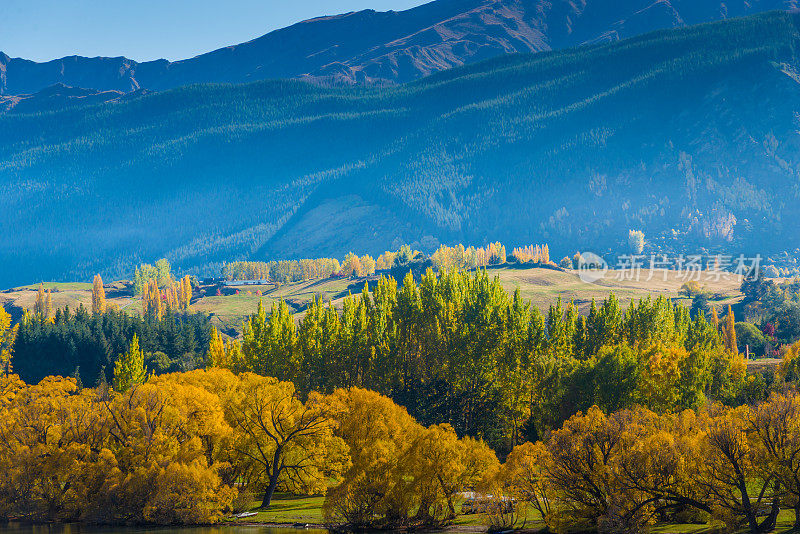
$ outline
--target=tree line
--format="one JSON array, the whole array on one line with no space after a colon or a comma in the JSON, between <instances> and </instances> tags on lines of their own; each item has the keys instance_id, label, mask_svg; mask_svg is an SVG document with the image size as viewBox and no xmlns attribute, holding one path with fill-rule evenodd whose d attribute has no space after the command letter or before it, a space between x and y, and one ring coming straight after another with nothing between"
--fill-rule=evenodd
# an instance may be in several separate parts
<instances>
[{"instance_id":1,"label":"tree line","mask_svg":"<svg viewBox=\"0 0 800 534\"><path fill-rule=\"evenodd\" d=\"M214 365L271 376L295 383L303 395L313 391L329 393L340 387L363 387L383 393L405 407L425 425L447 421L461 435L478 435L502 453L527 439L537 439L561 425L569 416L596 404L608 412L639 404L658 411L699 407L710 399L732 404L765 397L768 384L763 376L747 376L745 362L731 339L732 309L720 320L698 314L692 319L687 308L662 297L644 299L623 310L614 295L600 304L592 303L587 315L581 315L575 304L558 301L543 314L523 301L518 291L511 295L484 271L469 273L452 271L436 274L430 270L417 281L409 274L399 287L394 279L381 277L374 286L344 300L340 310L315 298L298 323L284 302L275 303L269 314L262 305L245 324L241 342L213 335L208 358Z\"/></svg>"},{"instance_id":2,"label":"tree line","mask_svg":"<svg viewBox=\"0 0 800 534\"><path fill-rule=\"evenodd\" d=\"M416 256L428 257L418 251L413 251L406 245L397 251L386 251L375 259L368 255L360 256L349 252L341 263L336 258L327 258L273 261L268 262L246 261L229 262L222 268L222 276L227 280L266 280L282 283L303 281L334 276L355 277L371 276L377 271L387 271L397 267L405 267ZM509 259L504 245L498 241L482 247L458 245L453 246L441 245L430 257L431 264L437 271L460 270L472 270L493 265L504 265ZM511 258L514 262L521 263L549 264L550 260L548 244L514 248Z\"/></svg>"},{"instance_id":3,"label":"tree line","mask_svg":"<svg viewBox=\"0 0 800 534\"><path fill-rule=\"evenodd\" d=\"M135 335L148 370L157 373L189 370L209 364L292 381L304 396L313 390L328 393L340 387L366 387L394 399L425 425L447 422L461 435L478 435L503 454L527 439L537 440L577 411L584 411L595 403L607 412L639 404L658 411L702 406L708 399L733 404L764 398L774 378L769 373L747 376L745 362L737 349L740 326L730 308L721 319L714 309L709 319L665 298L645 299L623 310L614 295L602 303L593 302L584 316L574 303L557 302L543 314L484 272L426 272L417 280L409 274L400 287L393 278L381 277L360 294L346 298L339 309L314 298L299 322L283 302L276 303L269 314L262 305L245 323L241 340L226 340L211 328L208 316L184 313L164 305L163 292L150 290L153 280L144 286L146 294L162 296L139 317L106 308L101 278L96 279L92 314L84 308L57 310L50 319L38 313L26 314L16 329L16 347L5 351L22 379L35 382L50 374L79 377L93 384L101 377L110 381L119 356L127 352ZM411 261L411 249L396 254L395 263Z\"/></svg>"},{"instance_id":4,"label":"tree line","mask_svg":"<svg viewBox=\"0 0 800 534\"><path fill-rule=\"evenodd\" d=\"M699 410L676 410L660 414L639 406L607 414L595 406L584 413L578 413L542 441L516 446L496 476L493 487L529 505L555 531L641 532L655 522L696 523L716 522L730 532L743 531L755 534L774 530L781 507L793 509L795 528L800 528L800 396L794 390L774 394L761 403L732 408L713 403Z\"/></svg>"},{"instance_id":5,"label":"tree line","mask_svg":"<svg viewBox=\"0 0 800 534\"><path fill-rule=\"evenodd\" d=\"M379 394L361 389L340 389L329 395L311 394L302 402L291 383L249 373L236 375L224 369L215 368L152 377L113 390L105 384L83 389L74 378L48 377L35 385L28 385L11 375L0 379L0 517L42 521L81 521L115 524L147 523L178 524L214 523L233 510L249 509L255 496L266 507L277 489L303 494L327 493L324 508L327 522L352 525L438 525L455 516L454 496L462 487L473 485L499 466L496 456L483 442L469 438L459 439L448 425L421 426L401 407Z\"/></svg>"},{"instance_id":6,"label":"tree line","mask_svg":"<svg viewBox=\"0 0 800 534\"><path fill-rule=\"evenodd\" d=\"M268 315L263 306L247 321L241 341L226 339L194 316L130 317L114 309L101 313L102 283L95 284L96 312L57 310L53 318L27 313L16 333L15 357L34 346L43 351L17 359L22 375L61 364L63 374L23 382L6 369L0 381L0 518L128 523L209 523L246 508L255 500L268 507L276 491L325 495L323 514L329 526L352 528L439 527L454 520L458 492L473 489L486 496L487 521L506 529L527 505L554 530L636 531L655 521L716 521L762 533L774 525L776 509L791 507L800 518L793 450L800 438L796 412L800 399L786 386L800 378L800 344L790 347L772 383L760 374L749 374L737 347L735 312L690 315L689 309L663 297L643 299L623 309L613 295L580 314L576 305L559 301L542 314L485 272L428 271L417 280L410 273L401 284L385 276L336 308L316 298L298 323L282 301ZM74 342L99 332L120 344L94 387L86 387L63 354L82 354L92 346ZM189 361L157 356L146 348L169 339L179 330L196 328L196 350ZM0 339L10 339L13 330L0 315ZM44 360L58 354L60 363Z\"/></svg>"},{"instance_id":7,"label":"tree line","mask_svg":"<svg viewBox=\"0 0 800 534\"><path fill-rule=\"evenodd\" d=\"M486 520L496 527L513 528L522 519L540 519L554 531L640 532L653 523L708 522L756 534L773 530L781 508L791 508L800 527L800 395L791 388L756 404L731 407L711 402L698 409L654 411L638 405L608 413L595 406L575 414L541 440L516 445L503 464L483 440L459 436L449 424L421 425L402 407L378 393L357 387L335 389L330 395L311 391L303 401L292 383L246 372L236 375L227 369L213 368L141 378L128 383L84 388L74 378L48 377L31 386L12 375L0 377L0 518L108 523L192 524L217 522L228 513L249 509L255 499L267 508L277 490L325 496L322 513L328 526L352 529L444 526L455 518L458 493L472 489L484 495Z\"/></svg>"},{"instance_id":8,"label":"tree line","mask_svg":"<svg viewBox=\"0 0 800 534\"><path fill-rule=\"evenodd\" d=\"M25 380L34 383L49 375L73 376L92 384L102 378L109 379L119 355L127 351L133 337L137 336L148 361L149 369L161 373L203 367L211 336L210 318L204 314L188 314L174 310L166 311L160 318L152 312L137 317L120 310L109 309L102 313L92 313L81 305L74 312L68 307L58 310L49 318L37 313L25 313L19 323L14 327L13 348L9 348L9 366Z\"/></svg>"}]
</instances>

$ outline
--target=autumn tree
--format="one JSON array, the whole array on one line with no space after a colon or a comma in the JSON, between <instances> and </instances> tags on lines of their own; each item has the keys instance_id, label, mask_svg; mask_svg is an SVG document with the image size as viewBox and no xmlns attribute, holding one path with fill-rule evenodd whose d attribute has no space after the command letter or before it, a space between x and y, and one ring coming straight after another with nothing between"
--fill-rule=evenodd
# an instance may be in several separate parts
<instances>
[{"instance_id":1,"label":"autumn tree","mask_svg":"<svg viewBox=\"0 0 800 534\"><path fill-rule=\"evenodd\" d=\"M394 526L406 523L417 508L407 489L410 480L399 476L398 467L414 439L422 432L423 428L402 408L386 397L364 389L352 388L336 390L327 400L332 414L338 423L336 434L344 440L350 451L351 464L344 474L343 481L327 493L323 507L326 523L333 525L344 525L354 528L366 528L380 526Z\"/></svg>"},{"instance_id":2,"label":"autumn tree","mask_svg":"<svg viewBox=\"0 0 800 534\"><path fill-rule=\"evenodd\" d=\"M221 335L217 329L213 327L209 348L207 354L207 366L210 367L226 368L229 364L226 357L224 342Z\"/></svg>"},{"instance_id":3,"label":"autumn tree","mask_svg":"<svg viewBox=\"0 0 800 534\"><path fill-rule=\"evenodd\" d=\"M469 438L460 439L449 425L433 425L426 429L409 416L406 410L385 397L362 388L337 389L327 400L338 424L336 431L350 449L351 464L344 474L342 483L328 492L323 508L327 523L354 528L383 528L415 525L442 526L455 517L455 499L458 492L477 486L494 475L499 467L495 453L482 441Z\"/></svg>"},{"instance_id":4,"label":"autumn tree","mask_svg":"<svg viewBox=\"0 0 800 534\"><path fill-rule=\"evenodd\" d=\"M134 335L127 352L119 356L114 368L114 373L113 386L115 391L123 393L129 390L133 386L144 383L147 377L147 371L144 365L144 355L139 346L139 339L137 335Z\"/></svg>"},{"instance_id":5,"label":"autumn tree","mask_svg":"<svg viewBox=\"0 0 800 534\"><path fill-rule=\"evenodd\" d=\"M734 313L731 306L729 304L722 329L723 339L724 345L726 350L732 353L738 353L737 337L736 334Z\"/></svg>"},{"instance_id":6,"label":"autumn tree","mask_svg":"<svg viewBox=\"0 0 800 534\"><path fill-rule=\"evenodd\" d=\"M0 305L0 378L4 376L6 377L10 376L13 370L12 360L13 358L13 346L16 336L18 325L11 327L11 316L6 311L4 307Z\"/></svg>"},{"instance_id":7,"label":"autumn tree","mask_svg":"<svg viewBox=\"0 0 800 534\"><path fill-rule=\"evenodd\" d=\"M556 502L553 496L554 489L547 474L550 468L551 456L546 446L541 442L527 442L515 447L507 458L498 475L501 486L507 494L537 511L545 522L552 521L553 506Z\"/></svg>"},{"instance_id":8,"label":"autumn tree","mask_svg":"<svg viewBox=\"0 0 800 534\"><path fill-rule=\"evenodd\" d=\"M522 247L514 248L512 252L512 256L517 263L532 263L536 264L543 263L550 263L548 244L543 245L531 245Z\"/></svg>"},{"instance_id":9,"label":"autumn tree","mask_svg":"<svg viewBox=\"0 0 800 534\"><path fill-rule=\"evenodd\" d=\"M786 348L781 362L778 369L778 373L784 381L793 382L800 380L800 341L799 341Z\"/></svg>"},{"instance_id":10,"label":"autumn tree","mask_svg":"<svg viewBox=\"0 0 800 534\"><path fill-rule=\"evenodd\" d=\"M794 509L794 529L800 528L800 395L792 391L791 393L773 393L767 401L754 407L748 414L749 425L755 433L761 445L756 450L756 460L766 472L773 473L787 497L787 503Z\"/></svg>"},{"instance_id":11,"label":"autumn tree","mask_svg":"<svg viewBox=\"0 0 800 534\"><path fill-rule=\"evenodd\" d=\"M731 528L745 527L753 534L774 530L781 503L781 480L760 466L761 449L759 440L748 423L750 409L746 406L734 409L726 409L720 406L715 406L699 420L705 435L698 454L705 460L694 474L694 483L705 490L710 496L716 515ZM766 515L761 513L767 509Z\"/></svg>"},{"instance_id":12,"label":"autumn tree","mask_svg":"<svg viewBox=\"0 0 800 534\"><path fill-rule=\"evenodd\" d=\"M50 377L35 385L18 384L8 402L2 403L0 415L0 516L39 521L83 521L103 523L208 523L218 521L235 494L235 489L220 482L215 468L205 464L199 434L213 432L214 421L224 422L221 405L198 388L145 385L106 399L92 388L79 389L73 378Z\"/></svg>"},{"instance_id":13,"label":"autumn tree","mask_svg":"<svg viewBox=\"0 0 800 534\"><path fill-rule=\"evenodd\" d=\"M152 383L145 383L102 401L102 411L108 415L108 431L110 438L106 447L113 455L113 464L104 475L101 494L91 501L95 504L89 515L94 521L118 523L123 522L145 522L163 524L188 523L211 523L219 521L235 495L237 490L221 481L220 470L224 465L215 463L206 446L210 443L218 443L231 432L224 415L224 408L218 396L195 384L168 375Z\"/></svg>"},{"instance_id":14,"label":"autumn tree","mask_svg":"<svg viewBox=\"0 0 800 534\"><path fill-rule=\"evenodd\" d=\"M428 525L441 525L456 518L455 501L456 493L467 487L473 487L484 479L492 476L499 466L496 456L483 442L468 438L460 440L450 425L445 424L432 426L420 432L413 441L401 460L401 471L413 480L410 493L418 496L419 502L416 519Z\"/></svg>"},{"instance_id":15,"label":"autumn tree","mask_svg":"<svg viewBox=\"0 0 800 534\"><path fill-rule=\"evenodd\" d=\"M553 520L560 524L597 528L599 521L609 513L615 496L612 463L618 454L621 440L622 421L608 418L596 405L584 415L580 413L569 419L560 430L554 432L547 445L551 461L547 476L554 491L555 498L562 506Z\"/></svg>"},{"instance_id":16,"label":"autumn tree","mask_svg":"<svg viewBox=\"0 0 800 534\"><path fill-rule=\"evenodd\" d=\"M94 276L92 292L92 313L97 314L103 314L106 310L106 297L103 282L101 276L98 274Z\"/></svg>"},{"instance_id":17,"label":"autumn tree","mask_svg":"<svg viewBox=\"0 0 800 534\"><path fill-rule=\"evenodd\" d=\"M382 254L376 259L376 270L387 270L391 269L394 263L395 252L387 251Z\"/></svg>"},{"instance_id":18,"label":"autumn tree","mask_svg":"<svg viewBox=\"0 0 800 534\"><path fill-rule=\"evenodd\" d=\"M190 276L186 275L181 279L178 291L179 291L179 304L181 309L187 310L191 301L192 295L192 282Z\"/></svg>"},{"instance_id":19,"label":"autumn tree","mask_svg":"<svg viewBox=\"0 0 800 534\"><path fill-rule=\"evenodd\" d=\"M99 452L104 442L104 430L98 420L101 416L93 406L88 393L78 394L75 380L58 377L48 377L37 385L18 387L8 405L0 411L0 465L3 475L0 479L0 517L17 517L34 521L57 520L78 520L81 516L82 499L88 496L83 490L94 485L88 472L100 463Z\"/></svg>"},{"instance_id":20,"label":"autumn tree","mask_svg":"<svg viewBox=\"0 0 800 534\"><path fill-rule=\"evenodd\" d=\"M144 287L142 303L143 301L143 310L145 315L153 315L157 320L161 319L165 311L165 306L162 297L162 293L158 286L156 279L150 279Z\"/></svg>"},{"instance_id":21,"label":"autumn tree","mask_svg":"<svg viewBox=\"0 0 800 534\"><path fill-rule=\"evenodd\" d=\"M339 274L340 276L349 277L359 277L364 276L364 268L362 265L361 258L351 252L348 253L343 262Z\"/></svg>"},{"instance_id":22,"label":"autumn tree","mask_svg":"<svg viewBox=\"0 0 800 534\"><path fill-rule=\"evenodd\" d=\"M628 244L632 254L641 254L643 250L645 242L645 237L643 232L639 230L629 230L628 235Z\"/></svg>"},{"instance_id":23,"label":"autumn tree","mask_svg":"<svg viewBox=\"0 0 800 534\"><path fill-rule=\"evenodd\" d=\"M40 317L46 317L46 295L43 283L40 283L38 287L33 310L34 310L34 314Z\"/></svg>"},{"instance_id":24,"label":"autumn tree","mask_svg":"<svg viewBox=\"0 0 800 534\"><path fill-rule=\"evenodd\" d=\"M51 291L48 287L46 290L41 282L38 287L34 307L34 314L43 319L48 320L52 318L54 313Z\"/></svg>"},{"instance_id":25,"label":"autumn tree","mask_svg":"<svg viewBox=\"0 0 800 534\"><path fill-rule=\"evenodd\" d=\"M226 409L236 436L232 446L245 466L242 470L249 485L262 491L261 507L265 508L270 505L274 494L279 485L291 491L312 494L325 491L329 477L337 477L345 465L347 449L342 440L333 435L334 423L329 411L319 395L313 395L304 403L297 398L293 384L268 377L263 377L250 373L240 375L240 382Z\"/></svg>"}]
</instances>

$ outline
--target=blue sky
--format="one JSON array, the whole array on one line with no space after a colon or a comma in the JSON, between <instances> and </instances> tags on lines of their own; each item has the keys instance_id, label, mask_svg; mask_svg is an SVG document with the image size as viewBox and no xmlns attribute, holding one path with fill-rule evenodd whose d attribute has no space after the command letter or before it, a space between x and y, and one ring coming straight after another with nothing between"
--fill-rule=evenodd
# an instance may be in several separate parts
<instances>
[{"instance_id":1,"label":"blue sky","mask_svg":"<svg viewBox=\"0 0 800 534\"><path fill-rule=\"evenodd\" d=\"M220 47L245 41L299 21L318 16L370 8L378 10L400 10L426 3L426 0L1 0L3 21L0 30L0 50L13 57L44 61L74 54L89 56L124 56L141 61L164 57L171 60L188 58Z\"/></svg>"}]
</instances>

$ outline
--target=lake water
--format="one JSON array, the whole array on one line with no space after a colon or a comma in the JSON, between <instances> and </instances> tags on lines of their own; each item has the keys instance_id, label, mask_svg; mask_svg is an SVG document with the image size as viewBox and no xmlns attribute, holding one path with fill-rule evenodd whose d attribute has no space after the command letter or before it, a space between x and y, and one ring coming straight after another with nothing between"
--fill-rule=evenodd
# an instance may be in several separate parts
<instances>
[{"instance_id":1,"label":"lake water","mask_svg":"<svg viewBox=\"0 0 800 534\"><path fill-rule=\"evenodd\" d=\"M229 526L195 527L114 527L89 526L78 524L51 524L35 525L15 523L0 524L0 534L151 534L286 534L328 534L328 530L320 529L306 529L257 526Z\"/></svg>"}]
</instances>

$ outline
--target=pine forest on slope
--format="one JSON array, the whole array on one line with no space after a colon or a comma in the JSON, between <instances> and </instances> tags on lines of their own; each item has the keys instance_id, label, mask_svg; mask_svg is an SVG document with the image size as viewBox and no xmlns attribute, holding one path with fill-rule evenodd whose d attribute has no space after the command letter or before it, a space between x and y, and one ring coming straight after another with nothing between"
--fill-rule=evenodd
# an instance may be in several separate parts
<instances>
[{"instance_id":1,"label":"pine forest on slope","mask_svg":"<svg viewBox=\"0 0 800 534\"><path fill-rule=\"evenodd\" d=\"M797 16L778 12L701 26L657 32L615 43L532 55L510 55L440 73L410 84L383 88L326 88L295 81L266 81L243 85L195 85L154 94L132 95L114 103L0 116L0 199L5 216L2 223L0 286L40 280L87 278L99 271L111 279L129 272L134 264L164 255L186 272L218 273L221 261L250 258L343 256L350 249L376 254L407 242L431 252L439 242L487 242L490 237L514 245L545 241L555 244L554 255L580 250L611 251L621 248L631 227L645 231L649 251L715 250L764 252L797 248L798 140Z\"/></svg>"}]
</instances>

